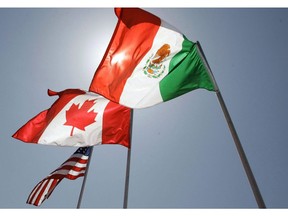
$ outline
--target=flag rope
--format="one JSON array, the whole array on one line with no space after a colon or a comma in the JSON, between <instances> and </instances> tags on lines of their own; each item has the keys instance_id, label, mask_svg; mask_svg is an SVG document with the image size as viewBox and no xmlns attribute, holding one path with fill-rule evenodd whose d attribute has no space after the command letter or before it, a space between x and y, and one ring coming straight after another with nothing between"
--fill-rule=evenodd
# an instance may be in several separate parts
<instances>
[{"instance_id":1,"label":"flag rope","mask_svg":"<svg viewBox=\"0 0 288 216\"><path fill-rule=\"evenodd\" d=\"M201 46L199 42L197 40L197 45L199 53L204 62L205 63L211 78L214 84L216 94L221 107L228 125L230 131L237 149L239 155L243 166L250 184L252 190L257 203L259 208L266 208L265 204L254 176L250 166L243 148L235 128L225 103L212 72Z\"/></svg>"}]
</instances>

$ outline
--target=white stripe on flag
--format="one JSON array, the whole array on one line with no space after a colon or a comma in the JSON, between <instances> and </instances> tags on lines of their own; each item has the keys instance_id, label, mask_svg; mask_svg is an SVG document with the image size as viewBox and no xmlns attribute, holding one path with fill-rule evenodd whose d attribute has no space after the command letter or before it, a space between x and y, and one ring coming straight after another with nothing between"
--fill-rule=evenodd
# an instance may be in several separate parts
<instances>
[{"instance_id":1,"label":"white stripe on flag","mask_svg":"<svg viewBox=\"0 0 288 216\"><path fill-rule=\"evenodd\" d=\"M37 187L36 192L36 193L33 198L32 203L35 203L40 194L40 193L42 189L45 185L48 180L49 182L49 178L47 181L47 179L45 180L41 183L40 187Z\"/></svg>"},{"instance_id":2,"label":"white stripe on flag","mask_svg":"<svg viewBox=\"0 0 288 216\"><path fill-rule=\"evenodd\" d=\"M48 182L49 180L48 184L45 189L41 196L41 198L39 200L39 204L41 204L49 191L52 183L53 183L55 179L49 179Z\"/></svg>"},{"instance_id":3,"label":"white stripe on flag","mask_svg":"<svg viewBox=\"0 0 288 216\"><path fill-rule=\"evenodd\" d=\"M62 166L75 166L79 168L83 168L87 166L85 165L88 163L80 163L72 161L70 161L68 162L63 164Z\"/></svg>"},{"instance_id":4,"label":"white stripe on flag","mask_svg":"<svg viewBox=\"0 0 288 216\"><path fill-rule=\"evenodd\" d=\"M77 176L83 173L85 173L85 170L78 171L74 171L69 169L62 169L54 173L53 174L53 175L57 174L65 176L68 174L75 176Z\"/></svg>"},{"instance_id":5,"label":"white stripe on flag","mask_svg":"<svg viewBox=\"0 0 288 216\"><path fill-rule=\"evenodd\" d=\"M31 196L32 200L31 203L34 204L37 198L38 197L41 190L44 186L44 185L47 180L44 180L35 191L35 194L34 192L32 198Z\"/></svg>"}]
</instances>

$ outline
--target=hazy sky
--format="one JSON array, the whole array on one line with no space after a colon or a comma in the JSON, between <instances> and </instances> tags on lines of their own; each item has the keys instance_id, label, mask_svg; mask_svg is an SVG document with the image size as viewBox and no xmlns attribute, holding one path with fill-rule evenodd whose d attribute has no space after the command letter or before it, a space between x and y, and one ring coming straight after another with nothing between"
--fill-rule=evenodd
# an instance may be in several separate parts
<instances>
[{"instance_id":1,"label":"hazy sky","mask_svg":"<svg viewBox=\"0 0 288 216\"><path fill-rule=\"evenodd\" d=\"M56 98L47 96L47 88L58 91L70 88L88 89L95 70L102 58L114 30L117 20L113 8L52 9L14 9L0 8L0 50L1 132L0 141L2 149L1 160L0 208L38 208L26 204L27 197L36 184L68 158L77 149L72 147L62 147L28 144L12 138L12 134L30 119L41 111L50 107ZM191 40L200 42L223 96L239 136L267 208L288 208L287 140L288 116L287 86L288 74L287 66L288 58L288 9L210 8L145 8L180 30ZM258 208L215 93L204 90L195 90L173 100L149 108L134 110L131 166L128 208ZM123 202L127 148L118 145L95 146L93 154L85 191L82 202L82 208L122 208ZM40 208L76 208L83 177L73 181L64 179L56 188L50 198L43 203Z\"/></svg>"}]
</instances>

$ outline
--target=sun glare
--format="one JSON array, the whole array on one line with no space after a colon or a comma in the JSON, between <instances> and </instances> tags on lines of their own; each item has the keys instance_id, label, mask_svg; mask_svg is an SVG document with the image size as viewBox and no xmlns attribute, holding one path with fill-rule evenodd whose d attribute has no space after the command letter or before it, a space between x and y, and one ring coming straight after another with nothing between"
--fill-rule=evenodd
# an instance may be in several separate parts
<instances>
[{"instance_id":1,"label":"sun glare","mask_svg":"<svg viewBox=\"0 0 288 216\"><path fill-rule=\"evenodd\" d=\"M115 63L121 64L121 63L124 59L125 58L125 54L126 53L122 52L120 53L119 53L113 56L112 59L111 64L117 64Z\"/></svg>"}]
</instances>

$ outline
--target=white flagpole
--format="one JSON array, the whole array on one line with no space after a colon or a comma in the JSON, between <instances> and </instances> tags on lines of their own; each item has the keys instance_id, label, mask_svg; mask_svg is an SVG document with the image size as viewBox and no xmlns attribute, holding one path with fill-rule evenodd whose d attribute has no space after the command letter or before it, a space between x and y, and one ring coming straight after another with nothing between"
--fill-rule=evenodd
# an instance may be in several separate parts
<instances>
[{"instance_id":1,"label":"white flagpole","mask_svg":"<svg viewBox=\"0 0 288 216\"><path fill-rule=\"evenodd\" d=\"M84 177L82 183L81 190L79 196L77 205L77 209L79 209L81 205L82 199L82 198L84 191L86 183L86 181L89 169L90 163L92 157L93 149L94 146L89 147L91 148L91 150L87 165Z\"/></svg>"},{"instance_id":2,"label":"white flagpole","mask_svg":"<svg viewBox=\"0 0 288 216\"><path fill-rule=\"evenodd\" d=\"M214 84L215 90L218 100L220 104L226 120L232 136L234 141L244 168L254 195L259 208L266 208L265 204L252 171L246 156L239 138L231 118L220 91L217 84L203 51L199 42L197 40L197 47L200 55L206 65L207 68L210 74L210 76Z\"/></svg>"},{"instance_id":3,"label":"white flagpole","mask_svg":"<svg viewBox=\"0 0 288 216\"><path fill-rule=\"evenodd\" d=\"M130 126L130 147L127 151L127 157L126 170L125 187L124 192L124 196L123 209L127 209L128 203L128 195L129 187L130 171L131 156L132 140L132 136L133 120L133 109L131 109Z\"/></svg>"}]
</instances>

